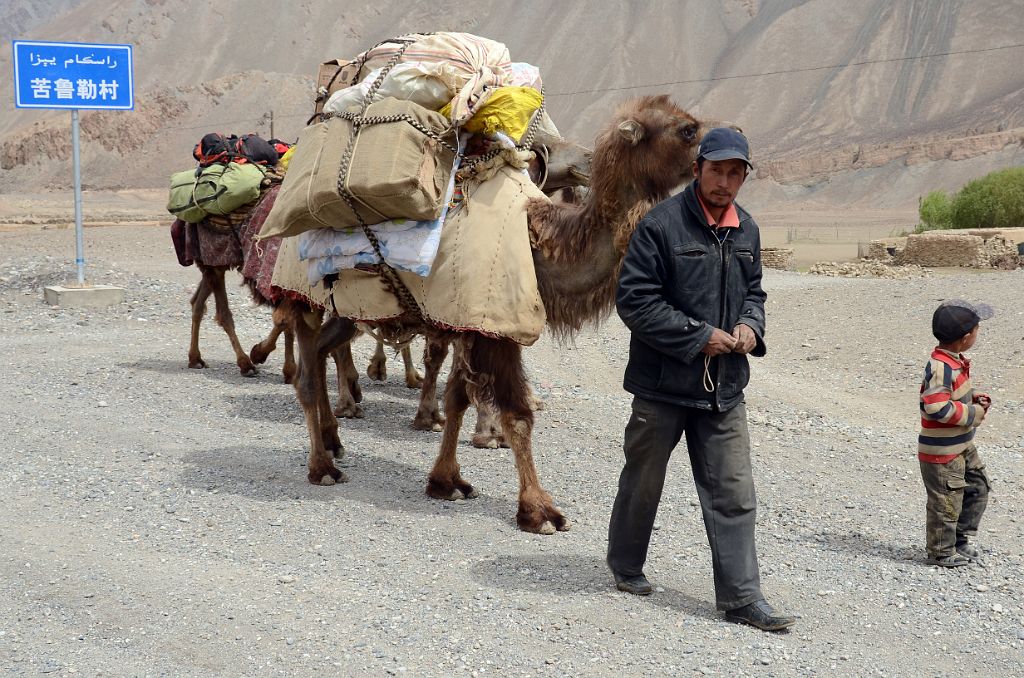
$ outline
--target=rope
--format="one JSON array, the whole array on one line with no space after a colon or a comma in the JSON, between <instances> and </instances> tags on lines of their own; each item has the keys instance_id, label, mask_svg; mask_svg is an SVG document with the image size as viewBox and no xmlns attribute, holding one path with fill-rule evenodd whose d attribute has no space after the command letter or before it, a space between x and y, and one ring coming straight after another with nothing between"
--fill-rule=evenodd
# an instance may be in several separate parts
<instances>
[{"instance_id":1,"label":"rope","mask_svg":"<svg viewBox=\"0 0 1024 678\"><path fill-rule=\"evenodd\" d=\"M379 262L379 268L384 284L397 299L401 307L420 323L425 323L425 317L417 301L393 267L386 262L381 251L379 239L366 223L356 207L354 197L346 187L345 182L349 172L356 140L363 124L372 124L363 117L374 95L381 85L389 72L398 64L406 50L412 42L404 42L392 58L388 61L372 84L363 100L358 115L352 118L352 132L340 164L337 188L339 196L343 199L356 217L364 233L371 244ZM401 119L406 116L387 116Z\"/></svg>"},{"instance_id":2,"label":"rope","mask_svg":"<svg viewBox=\"0 0 1024 678\"><path fill-rule=\"evenodd\" d=\"M709 366L712 357L706 354L704 361L703 386L706 392L711 393L715 391L715 384L710 374Z\"/></svg>"}]
</instances>

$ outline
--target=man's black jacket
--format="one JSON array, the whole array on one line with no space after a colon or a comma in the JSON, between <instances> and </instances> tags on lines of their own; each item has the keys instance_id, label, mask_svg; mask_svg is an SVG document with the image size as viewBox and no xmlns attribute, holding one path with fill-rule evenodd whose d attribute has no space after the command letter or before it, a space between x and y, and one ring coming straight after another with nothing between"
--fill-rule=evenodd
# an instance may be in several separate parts
<instances>
[{"instance_id":1,"label":"man's black jacket","mask_svg":"<svg viewBox=\"0 0 1024 678\"><path fill-rule=\"evenodd\" d=\"M714 388L710 393L704 384L705 356L701 351L716 327L730 334L738 322L751 326L758 340L752 356L765 355L765 292L761 289L762 271L759 229L751 216L736 204L740 227L730 229L723 244L708 225L697 196L697 181L652 209L639 224L630 241L619 278L617 294L617 312L631 332L630 353L624 379L624 389L641 398L697 408L726 411L742 401L744 388L750 379L747 355L728 353L711 359L708 368Z\"/></svg>"}]
</instances>

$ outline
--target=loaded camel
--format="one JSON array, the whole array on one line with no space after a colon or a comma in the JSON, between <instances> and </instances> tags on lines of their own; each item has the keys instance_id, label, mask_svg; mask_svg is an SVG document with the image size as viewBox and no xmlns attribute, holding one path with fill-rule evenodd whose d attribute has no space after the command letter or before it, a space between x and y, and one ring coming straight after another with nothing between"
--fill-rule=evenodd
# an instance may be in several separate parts
<instances>
[{"instance_id":1,"label":"loaded camel","mask_svg":"<svg viewBox=\"0 0 1024 678\"><path fill-rule=\"evenodd\" d=\"M211 266L198 261L194 261L202 276L190 302L192 312L191 336L188 357L188 368L199 369L207 367L199 348L199 333L209 297L213 296L216 304L215 321L225 330L236 357L236 362L243 376L253 377L259 374L256 365L265 363L283 333L285 342L284 381L291 384L296 371L290 317L309 308L305 302L282 295L283 291L275 289L272 294L254 278L266 271L262 261L242 268L243 284L249 287L253 300L259 305L273 308L272 327L268 336L245 353L237 336L227 294L225 277L228 270L239 266ZM403 357L405 383L410 388L422 388L421 399L412 427L419 430L440 431L444 421L437 404L436 393L437 374L449 347L428 344L424 348L424 362L434 367L425 377L417 371L412 358L410 343L416 334L399 327L379 327L374 329L362 324L359 332L372 335L378 344L366 372L370 380L381 381L386 379L385 345L400 351ZM570 195L589 181L590 151L570 141L552 138L534 143L535 156L528 168L533 181L549 194ZM348 342L331 352L337 368L338 400L333 412L338 417L362 417L361 391ZM251 238L258 232L272 205L273 197L268 190L240 224L232 227L242 249L248 256L264 257L265 252L276 251L269 242L260 248L252 248ZM493 430L493 417L485 413L481 418L481 431L489 431L475 438L479 447L496 446L500 433Z\"/></svg>"},{"instance_id":2,"label":"loaded camel","mask_svg":"<svg viewBox=\"0 0 1024 678\"><path fill-rule=\"evenodd\" d=\"M701 123L664 96L648 96L623 103L598 138L593 155L590 189L582 205L565 205L534 199L528 206L528 220L534 247L534 265L549 327L557 336L571 337L588 323L597 323L608 315L614 306L617 276L629 239L637 223L651 207L667 197L673 188L693 177L690 169L702 132ZM453 332L422 323L407 314L391 324L400 323L438 345L455 342L454 364L445 389L445 416L441 448L428 478L426 494L439 499L454 500L479 496L476 490L463 476L455 453L464 412L473 401L490 403L497 410L504 435L512 449L519 478L517 525L524 531L546 534L570 528L570 523L540 484L534 462L532 446L533 413L530 406L530 388L524 371L521 346L512 341L471 331ZM325 384L326 355L355 336L354 322L335 316L323 324L323 312L297 313L292 318L300 359L295 386L309 432L308 481L328 485L348 480L333 462L332 455L341 449L337 421L331 412Z\"/></svg>"}]
</instances>

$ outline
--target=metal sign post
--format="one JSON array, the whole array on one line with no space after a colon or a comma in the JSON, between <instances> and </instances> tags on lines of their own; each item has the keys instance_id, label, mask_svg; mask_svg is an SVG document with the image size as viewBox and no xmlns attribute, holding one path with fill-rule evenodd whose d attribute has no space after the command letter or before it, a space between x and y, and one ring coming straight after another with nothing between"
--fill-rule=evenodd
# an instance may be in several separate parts
<instances>
[{"instance_id":1,"label":"metal sign post","mask_svg":"<svg viewBox=\"0 0 1024 678\"><path fill-rule=\"evenodd\" d=\"M85 287L84 230L82 220L82 204L79 136L79 118L77 109L72 109L71 113L72 121L72 141L74 188L74 206L76 241L76 256L77 280L79 287Z\"/></svg>"},{"instance_id":2,"label":"metal sign post","mask_svg":"<svg viewBox=\"0 0 1024 678\"><path fill-rule=\"evenodd\" d=\"M71 109L77 282L77 288L47 287L43 295L51 305L65 305L73 296L79 305L105 305L123 300L123 289L86 285L81 183L79 109L130 110L134 108L133 65L133 50L131 45L27 41L13 41L13 53L16 108ZM71 289L90 290L93 294L67 294Z\"/></svg>"}]
</instances>

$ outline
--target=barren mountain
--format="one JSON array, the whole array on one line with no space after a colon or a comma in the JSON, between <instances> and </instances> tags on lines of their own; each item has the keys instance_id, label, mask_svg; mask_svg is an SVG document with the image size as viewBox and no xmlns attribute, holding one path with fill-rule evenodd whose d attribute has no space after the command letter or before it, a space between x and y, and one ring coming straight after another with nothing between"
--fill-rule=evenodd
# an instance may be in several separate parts
<instances>
[{"instance_id":1,"label":"barren mountain","mask_svg":"<svg viewBox=\"0 0 1024 678\"><path fill-rule=\"evenodd\" d=\"M177 0L6 0L0 21L10 38L135 44L136 110L128 112L82 114L84 183L93 188L162 186L170 172L189 165L191 145L206 131L270 133L271 111L276 136L294 138L312 109L312 79L321 60L353 56L380 40L410 31L460 30L506 42L514 59L541 67L552 115L564 134L588 143L614 104L635 94L668 93L697 114L740 124L752 139L758 178L745 192L746 203L777 204L784 200L905 207L932 188L952 189L993 169L1024 163L1024 4L1019 0L765 0L584 2L580 0L497 2L491 0L337 3L323 1L223 0L217 3ZM68 113L14 110L11 79L0 83L5 110L0 122L0 191L15 192L67 187L70 179ZM11 73L10 50L0 52L0 69Z\"/></svg>"}]
</instances>

